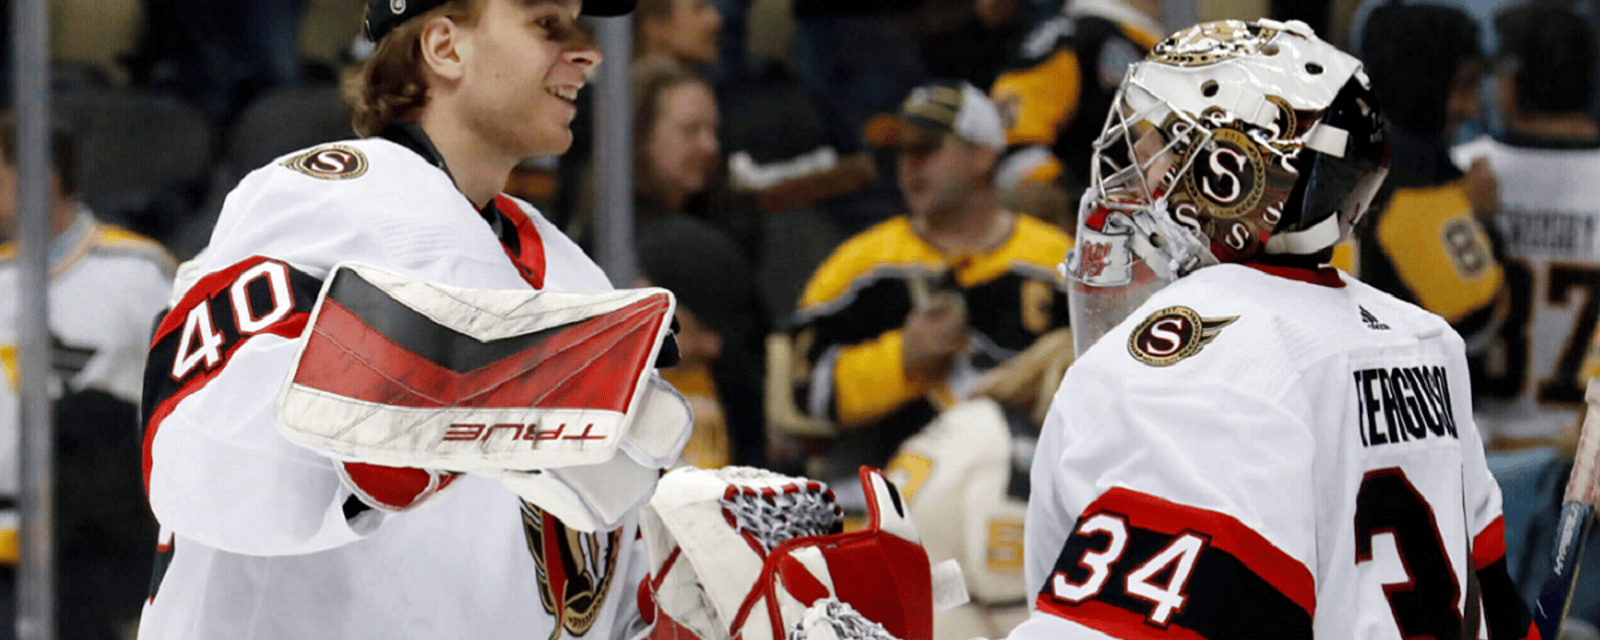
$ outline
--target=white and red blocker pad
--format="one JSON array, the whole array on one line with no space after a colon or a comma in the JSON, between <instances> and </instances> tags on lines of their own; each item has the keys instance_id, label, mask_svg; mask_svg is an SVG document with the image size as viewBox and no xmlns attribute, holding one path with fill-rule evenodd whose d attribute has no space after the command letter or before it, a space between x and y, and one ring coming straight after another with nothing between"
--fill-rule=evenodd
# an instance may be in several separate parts
<instances>
[{"instance_id":1,"label":"white and red blocker pad","mask_svg":"<svg viewBox=\"0 0 1600 640\"><path fill-rule=\"evenodd\" d=\"M283 435L312 448L376 465L485 472L546 469L606 463L620 446L645 467L665 468L674 461L693 423L682 397L644 403L646 389L662 390L647 381L668 331L676 303L668 290L654 288L587 293L460 289L413 279L368 266L347 263L336 266L325 281L290 380L279 397L278 418ZM637 420L645 403L652 417Z\"/></svg>"},{"instance_id":2,"label":"white and red blocker pad","mask_svg":"<svg viewBox=\"0 0 1600 640\"><path fill-rule=\"evenodd\" d=\"M809 606L828 597L845 602L901 640L933 640L933 578L927 557L898 490L877 471L863 466L860 473L870 513L870 524L859 532L839 533L842 514L831 493L822 483L741 466L714 470L682 468L663 476L640 522L652 571L639 588L640 610L649 626L648 640L783 640L803 619Z\"/></svg>"}]
</instances>

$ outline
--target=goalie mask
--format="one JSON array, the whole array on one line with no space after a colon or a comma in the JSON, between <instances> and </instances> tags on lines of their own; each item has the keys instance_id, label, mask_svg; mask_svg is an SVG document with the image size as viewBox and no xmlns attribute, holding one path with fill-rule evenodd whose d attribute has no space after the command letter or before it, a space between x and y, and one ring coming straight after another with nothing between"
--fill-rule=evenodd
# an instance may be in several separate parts
<instances>
[{"instance_id":1,"label":"goalie mask","mask_svg":"<svg viewBox=\"0 0 1600 640\"><path fill-rule=\"evenodd\" d=\"M1388 170L1389 150L1383 118L1358 60L1316 37L1304 23L1263 20L1254 22L1224 21L1200 24L1179 32L1157 45L1145 60L1130 67L1095 146L1090 187L1080 204L1077 243L1063 267L1072 281L1070 308L1076 348L1080 355L1160 287L1211 263L1258 261L1268 254L1314 257L1342 241L1362 217Z\"/></svg>"}]
</instances>

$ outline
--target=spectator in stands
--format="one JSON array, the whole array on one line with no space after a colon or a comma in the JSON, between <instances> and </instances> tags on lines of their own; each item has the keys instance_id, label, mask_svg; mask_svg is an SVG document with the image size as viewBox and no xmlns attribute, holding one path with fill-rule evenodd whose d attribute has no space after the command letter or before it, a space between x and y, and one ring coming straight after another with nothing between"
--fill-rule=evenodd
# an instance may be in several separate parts
<instances>
[{"instance_id":1,"label":"spectator in stands","mask_svg":"<svg viewBox=\"0 0 1600 640\"><path fill-rule=\"evenodd\" d=\"M766 466L766 440L763 397L764 339L770 328L755 273L733 241L724 233L704 221L681 215L670 215L640 222L637 240L641 270L650 284L671 290L677 297L679 364L662 370L662 375L690 400L695 412L695 430L682 455L684 463L711 469L731 464Z\"/></svg>"},{"instance_id":2,"label":"spectator in stands","mask_svg":"<svg viewBox=\"0 0 1600 640\"><path fill-rule=\"evenodd\" d=\"M1571 11L1552 7L1524 6L1505 11L1495 19L1501 49L1496 80L1506 131L1495 138L1480 138L1454 150L1458 165L1486 157L1499 177L1499 210L1494 219L1508 260L1508 301L1511 312L1484 362L1503 364L1503 368L1485 368L1474 382L1476 417L1492 450L1490 460L1504 495L1507 569L1530 604L1534 602L1553 561L1558 516L1572 462L1574 429L1582 419L1586 384L1600 373L1593 315L1585 312L1588 297L1575 291L1600 273L1600 125L1589 113L1597 51L1595 33ZM1600 638L1600 557L1586 556L1562 638Z\"/></svg>"},{"instance_id":3,"label":"spectator in stands","mask_svg":"<svg viewBox=\"0 0 1600 640\"><path fill-rule=\"evenodd\" d=\"M760 264L764 247L763 213L775 213L810 204L856 189L876 177L871 168L854 158L840 159L826 166L774 167L750 167L740 190L733 189L718 137L721 113L709 81L693 70L669 59L638 60L633 71L633 134L635 142L635 213L640 222L672 214L682 214L704 219L730 235L739 244L751 265ZM595 232L591 215L579 215L566 229L583 243Z\"/></svg>"},{"instance_id":4,"label":"spectator in stands","mask_svg":"<svg viewBox=\"0 0 1600 640\"><path fill-rule=\"evenodd\" d=\"M921 38L920 47L932 77L964 80L981 89L989 88L1000 71L1013 62L1024 38L1034 25L1029 0L971 0L964 5L970 8L959 22L947 28L938 30Z\"/></svg>"},{"instance_id":5,"label":"spectator in stands","mask_svg":"<svg viewBox=\"0 0 1600 640\"><path fill-rule=\"evenodd\" d=\"M754 197L734 193L726 187L720 143L717 136L721 116L708 79L680 64L665 60L642 61L634 67L632 87L634 106L632 122L635 145L635 215L640 222L678 214L704 219L737 241L751 264L758 263L763 240L758 205Z\"/></svg>"},{"instance_id":6,"label":"spectator in stands","mask_svg":"<svg viewBox=\"0 0 1600 640\"><path fill-rule=\"evenodd\" d=\"M899 184L909 211L849 238L813 274L796 311L794 353L804 361L794 372L795 404L812 418L832 421L840 429L819 476L828 481L851 477L859 464L883 466L902 441L929 423L940 410L970 395L981 374L1014 357L1043 334L1067 324L1065 284L1055 271L1070 242L1059 228L997 206L993 176L996 160L1006 144L1000 114L980 90L964 83L927 85L913 90L902 106L897 137Z\"/></svg>"},{"instance_id":7,"label":"spectator in stands","mask_svg":"<svg viewBox=\"0 0 1600 640\"><path fill-rule=\"evenodd\" d=\"M1600 225L1600 128L1587 112L1596 60L1594 33L1568 10L1529 7L1510 10L1497 19L1501 51L1497 82L1507 130L1500 137L1482 137L1453 150L1458 166L1486 160L1498 177L1499 199L1493 223L1507 261L1506 319L1484 357L1474 383L1476 417L1491 449L1506 451L1546 446L1579 418L1585 383L1578 365L1584 356L1581 344L1594 332L1593 315L1585 310L1582 296L1572 295L1573 283L1587 281L1600 271L1600 239L1594 236Z\"/></svg>"},{"instance_id":8,"label":"spectator in stands","mask_svg":"<svg viewBox=\"0 0 1600 640\"><path fill-rule=\"evenodd\" d=\"M1487 162L1479 161L1465 174L1452 163L1448 146L1461 124L1478 115L1480 77L1486 67L1474 21L1462 11L1445 5L1384 5L1371 12L1361 55L1374 90L1390 118L1393 159L1390 172L1355 240L1359 258L1343 266L1368 283L1444 317L1465 337L1485 334L1504 278L1488 233L1480 220L1490 220L1496 208L1495 182ZM1469 339L1469 344L1480 345L1485 341Z\"/></svg>"},{"instance_id":9,"label":"spectator in stands","mask_svg":"<svg viewBox=\"0 0 1600 640\"><path fill-rule=\"evenodd\" d=\"M1140 60L1165 32L1159 23L1162 0L1069 0L1057 18L1043 22L1025 39L1016 67L998 75L989 94L1006 117L1008 149L997 172L997 181L1003 190L1025 183L1060 184L1074 200L1087 184L1091 146L1100 131L1113 96L1129 64Z\"/></svg>"},{"instance_id":10,"label":"spectator in stands","mask_svg":"<svg viewBox=\"0 0 1600 640\"><path fill-rule=\"evenodd\" d=\"M694 380L696 390L712 386L726 418L733 460L741 464L760 464L765 446L761 376L764 366L764 338L771 325L754 273L764 241L757 198L731 192L722 181L722 157L716 134L720 116L709 82L695 71L669 60L642 60L633 71L635 158L635 232L645 276L653 282L679 293L689 318L679 320L700 338L693 345L705 345L714 333L717 349L689 349L692 362L681 370L683 378L710 375ZM666 238L681 240L685 245L674 249Z\"/></svg>"},{"instance_id":11,"label":"spectator in stands","mask_svg":"<svg viewBox=\"0 0 1600 640\"><path fill-rule=\"evenodd\" d=\"M638 5L633 20L634 66L677 64L693 69L708 68L717 62L721 18L716 8L706 0L642 0ZM559 181L554 220L580 237L589 233L587 211L592 194L587 193L586 175L593 161L591 112L592 94L585 92L579 96L579 114L573 123L574 143L571 149L559 159ZM637 105L641 100L636 92L633 97Z\"/></svg>"},{"instance_id":12,"label":"spectator in stands","mask_svg":"<svg viewBox=\"0 0 1600 640\"><path fill-rule=\"evenodd\" d=\"M718 62L718 37L722 24L722 18L717 8L708 0L643 0L639 3L634 20L634 55L636 59L663 58L698 68L710 66Z\"/></svg>"},{"instance_id":13,"label":"spectator in stands","mask_svg":"<svg viewBox=\"0 0 1600 640\"><path fill-rule=\"evenodd\" d=\"M143 500L137 408L141 395L145 352L156 315L165 305L175 264L165 250L153 241L98 222L92 212L74 199L74 143L68 132L57 125L51 132L49 285L47 314L53 375L48 383L54 406L57 447L54 519L58 557L56 584L59 637L114 640L125 636L137 619L148 582L157 530ZM8 116L0 120L0 282L0 358L5 375L0 384L0 505L0 601L0 638L14 633L15 569L18 553L19 385L16 355L19 317L15 303L21 283L15 242L17 175L15 122Z\"/></svg>"}]
</instances>

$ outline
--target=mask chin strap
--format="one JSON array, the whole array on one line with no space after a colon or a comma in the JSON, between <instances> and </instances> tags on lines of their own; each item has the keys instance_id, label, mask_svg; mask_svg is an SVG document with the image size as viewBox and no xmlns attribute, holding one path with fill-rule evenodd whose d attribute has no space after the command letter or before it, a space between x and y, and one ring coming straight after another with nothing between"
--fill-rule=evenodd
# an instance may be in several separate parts
<instances>
[{"instance_id":1,"label":"mask chin strap","mask_svg":"<svg viewBox=\"0 0 1600 640\"><path fill-rule=\"evenodd\" d=\"M1271 254L1283 254L1308 255L1337 244L1342 236L1339 223L1339 216L1336 212L1309 228L1298 231L1274 233L1268 240L1265 246L1265 252Z\"/></svg>"},{"instance_id":2,"label":"mask chin strap","mask_svg":"<svg viewBox=\"0 0 1600 640\"><path fill-rule=\"evenodd\" d=\"M1305 136L1305 147L1327 155L1341 159L1345 157L1345 151L1348 147L1350 136L1348 130L1323 122L1318 122Z\"/></svg>"}]
</instances>

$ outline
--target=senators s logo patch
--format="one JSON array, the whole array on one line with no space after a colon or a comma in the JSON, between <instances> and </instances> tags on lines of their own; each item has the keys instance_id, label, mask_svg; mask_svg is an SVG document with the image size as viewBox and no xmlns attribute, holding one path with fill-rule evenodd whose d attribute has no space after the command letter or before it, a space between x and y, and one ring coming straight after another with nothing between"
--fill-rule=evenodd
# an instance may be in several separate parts
<instances>
[{"instance_id":1,"label":"senators s logo patch","mask_svg":"<svg viewBox=\"0 0 1600 640\"><path fill-rule=\"evenodd\" d=\"M1220 330L1237 320L1239 316L1231 316L1223 318L1203 318L1192 309L1182 306L1173 306L1158 311L1146 318L1129 336L1128 351L1134 358L1150 366L1163 367L1169 366L1196 354L1219 334Z\"/></svg>"},{"instance_id":2,"label":"senators s logo patch","mask_svg":"<svg viewBox=\"0 0 1600 640\"><path fill-rule=\"evenodd\" d=\"M335 144L319 146L292 157L284 162L284 166L314 178L326 180L341 180L359 178L367 172L369 164L367 159L361 151L348 146Z\"/></svg>"}]
</instances>

